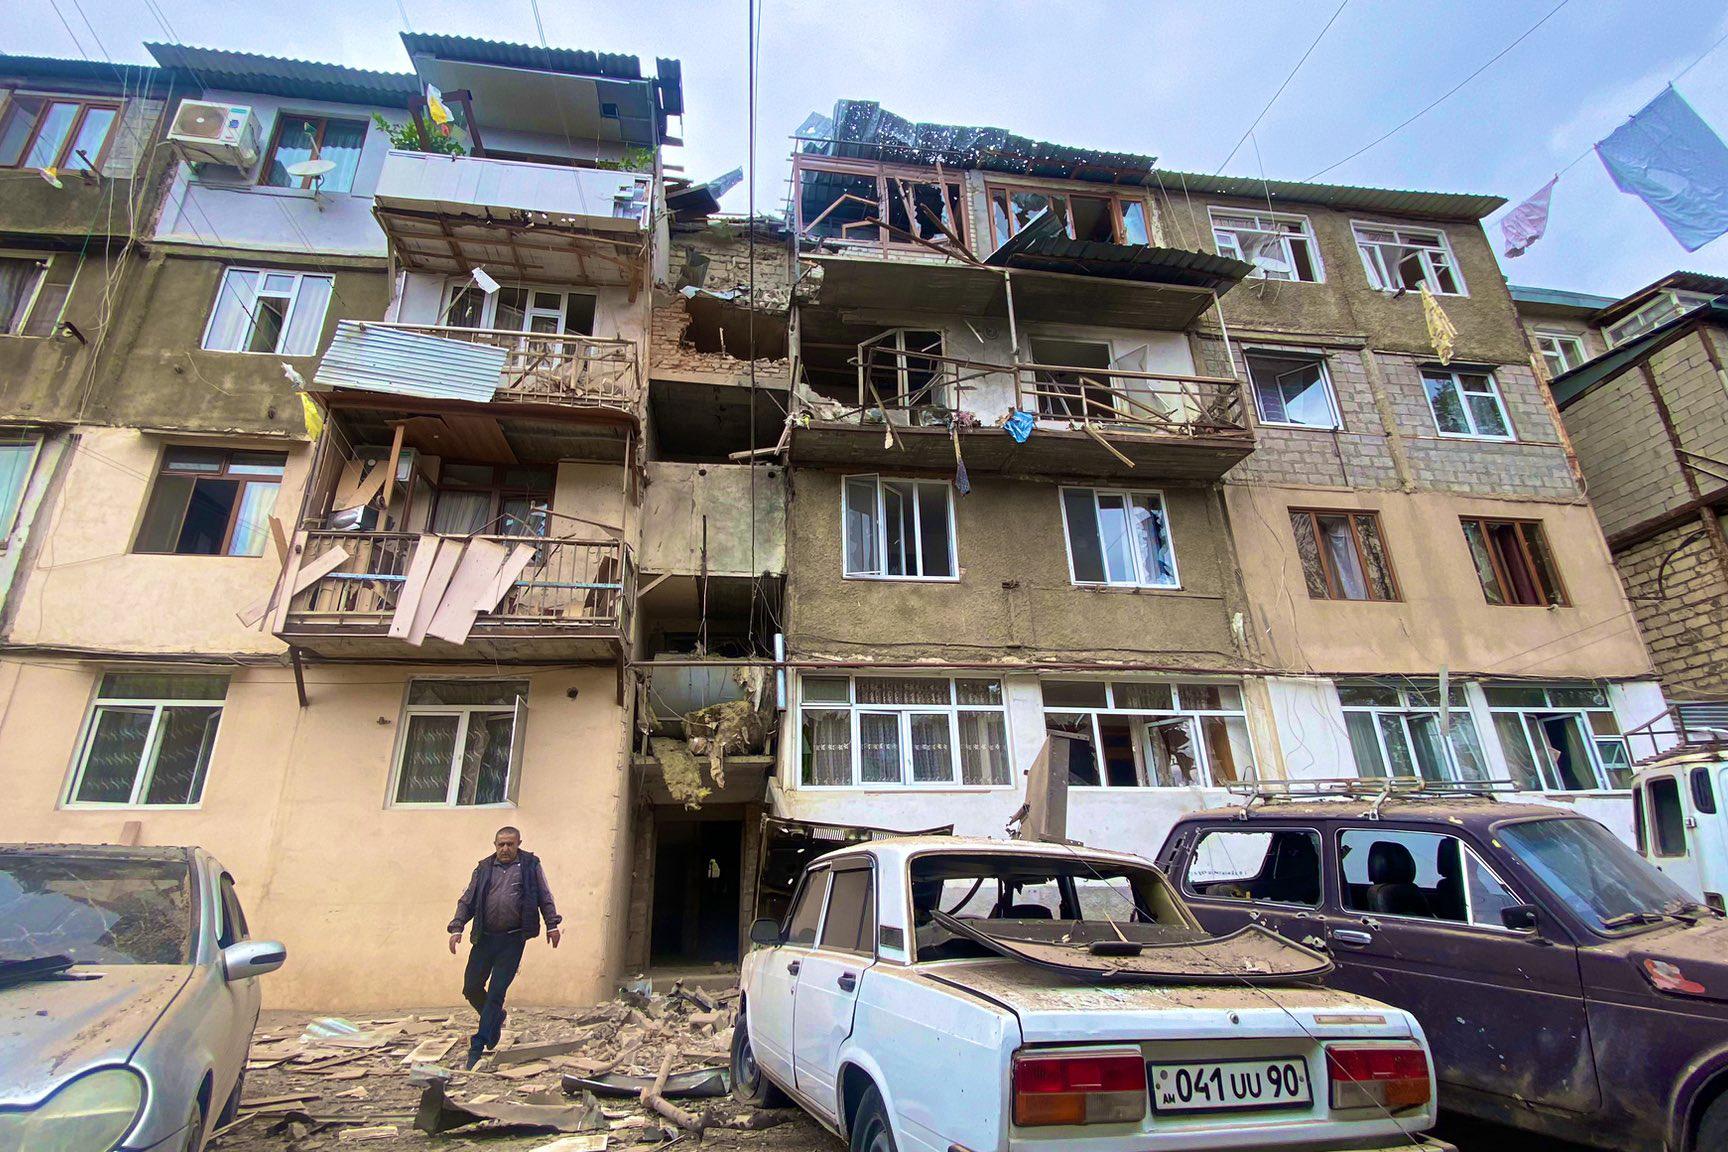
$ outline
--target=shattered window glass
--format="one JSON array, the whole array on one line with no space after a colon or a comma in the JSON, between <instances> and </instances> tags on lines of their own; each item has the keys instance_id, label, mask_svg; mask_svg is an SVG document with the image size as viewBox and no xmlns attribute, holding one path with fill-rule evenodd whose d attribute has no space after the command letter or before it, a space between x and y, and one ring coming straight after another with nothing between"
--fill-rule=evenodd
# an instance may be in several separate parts
<instances>
[{"instance_id":1,"label":"shattered window glass","mask_svg":"<svg viewBox=\"0 0 1728 1152\"><path fill-rule=\"evenodd\" d=\"M937 244L947 241L948 233L965 243L960 185L945 181L923 180L889 175L886 179L888 222L893 228L888 237L889 242L907 242L909 234Z\"/></svg>"},{"instance_id":2,"label":"shattered window glass","mask_svg":"<svg viewBox=\"0 0 1728 1152\"><path fill-rule=\"evenodd\" d=\"M1224 212L1213 208L1211 215L1215 246L1219 254L1251 263L1255 268L1253 275L1260 278L1285 281L1318 282L1322 279L1311 225L1306 217L1247 212Z\"/></svg>"},{"instance_id":3,"label":"shattered window glass","mask_svg":"<svg viewBox=\"0 0 1728 1152\"><path fill-rule=\"evenodd\" d=\"M800 228L806 238L872 243L880 240L880 193L877 177L804 168L799 171L798 203Z\"/></svg>"},{"instance_id":4,"label":"shattered window glass","mask_svg":"<svg viewBox=\"0 0 1728 1152\"><path fill-rule=\"evenodd\" d=\"M1019 232L1048 210L1068 221L1067 197L1050 193L1011 189L994 189L991 194L992 219L996 242L1000 244Z\"/></svg>"},{"instance_id":5,"label":"shattered window glass","mask_svg":"<svg viewBox=\"0 0 1728 1152\"><path fill-rule=\"evenodd\" d=\"M0 962L63 955L78 963L101 965L184 964L189 960L193 929L190 869L184 861L25 853L0 855Z\"/></svg>"},{"instance_id":6,"label":"shattered window glass","mask_svg":"<svg viewBox=\"0 0 1728 1152\"><path fill-rule=\"evenodd\" d=\"M1357 224L1352 227L1371 287L1382 290L1415 292L1425 283L1432 294L1463 295L1461 285L1453 268L1450 250L1443 233L1433 230L1398 228Z\"/></svg>"}]
</instances>

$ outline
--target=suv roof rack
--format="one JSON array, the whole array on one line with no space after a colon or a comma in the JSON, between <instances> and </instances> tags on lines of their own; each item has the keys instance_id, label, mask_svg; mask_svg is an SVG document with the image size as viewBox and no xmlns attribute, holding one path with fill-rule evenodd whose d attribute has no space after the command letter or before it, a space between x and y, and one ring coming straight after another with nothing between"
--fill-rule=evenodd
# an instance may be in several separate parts
<instances>
[{"instance_id":1,"label":"suv roof rack","mask_svg":"<svg viewBox=\"0 0 1728 1152\"><path fill-rule=\"evenodd\" d=\"M1228 785L1227 792L1243 797L1240 814L1243 819L1256 804L1331 798L1372 800L1367 816L1377 818L1380 807L1389 800L1481 798L1493 799L1495 795L1521 791L1519 786L1510 780L1490 781L1434 781L1415 776L1394 776L1381 778L1354 777L1293 780L1257 780Z\"/></svg>"}]
</instances>

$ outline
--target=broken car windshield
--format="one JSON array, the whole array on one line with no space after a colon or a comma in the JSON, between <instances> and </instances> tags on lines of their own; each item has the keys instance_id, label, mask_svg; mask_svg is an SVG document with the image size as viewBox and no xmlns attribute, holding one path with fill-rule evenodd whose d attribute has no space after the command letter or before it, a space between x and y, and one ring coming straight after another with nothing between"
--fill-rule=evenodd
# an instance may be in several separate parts
<instances>
[{"instance_id":1,"label":"broken car windshield","mask_svg":"<svg viewBox=\"0 0 1728 1152\"><path fill-rule=\"evenodd\" d=\"M190 870L184 861L41 855L0 856L0 961L19 961L62 954L77 963L104 965L141 964L183 964L188 962L192 923Z\"/></svg>"},{"instance_id":2,"label":"broken car windshield","mask_svg":"<svg viewBox=\"0 0 1728 1152\"><path fill-rule=\"evenodd\" d=\"M1630 850L1612 833L1594 821L1563 818L1538 820L1502 826L1497 834L1510 850L1558 896L1597 927L1608 930L1658 922L1677 905L1684 905L1690 900L1679 886Z\"/></svg>"}]
</instances>

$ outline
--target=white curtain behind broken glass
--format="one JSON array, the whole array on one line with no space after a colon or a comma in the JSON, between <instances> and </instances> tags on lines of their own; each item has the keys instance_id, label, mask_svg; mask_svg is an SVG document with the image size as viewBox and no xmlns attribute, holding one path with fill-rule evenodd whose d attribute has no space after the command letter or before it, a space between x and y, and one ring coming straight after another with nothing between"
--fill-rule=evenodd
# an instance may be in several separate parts
<instances>
[{"instance_id":1,"label":"white curtain behind broken glass","mask_svg":"<svg viewBox=\"0 0 1728 1152\"><path fill-rule=\"evenodd\" d=\"M1254 276L1267 279L1318 283L1324 279L1310 223L1306 217L1266 213L1226 212L1210 209L1215 246L1219 254L1252 263L1255 267Z\"/></svg>"},{"instance_id":2,"label":"white curtain behind broken glass","mask_svg":"<svg viewBox=\"0 0 1728 1152\"><path fill-rule=\"evenodd\" d=\"M1439 295L1466 295L1463 282L1456 269L1446 235L1438 230L1406 228L1356 223L1352 228L1370 285L1381 290L1414 292L1425 282L1431 293Z\"/></svg>"},{"instance_id":3,"label":"white curtain behind broken glass","mask_svg":"<svg viewBox=\"0 0 1728 1152\"><path fill-rule=\"evenodd\" d=\"M1077 584L1106 584L1149 587L1177 587L1179 578L1162 493L1076 488L1061 489L1070 560L1071 579Z\"/></svg>"}]
</instances>

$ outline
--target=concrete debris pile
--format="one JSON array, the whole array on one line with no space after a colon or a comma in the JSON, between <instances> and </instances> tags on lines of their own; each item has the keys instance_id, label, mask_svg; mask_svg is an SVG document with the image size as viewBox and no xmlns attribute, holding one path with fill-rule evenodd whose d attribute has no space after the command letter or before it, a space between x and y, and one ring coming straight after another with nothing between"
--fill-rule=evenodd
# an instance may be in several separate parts
<instances>
[{"instance_id":1,"label":"concrete debris pile","mask_svg":"<svg viewBox=\"0 0 1728 1152\"><path fill-rule=\"evenodd\" d=\"M747 1143L754 1149L813 1147L814 1131L796 1110L762 1110L733 1099L729 1066L738 990L711 991L677 984L661 995L639 980L611 1002L582 1010L511 1008L501 1044L471 1071L461 1068L473 1015L466 1011L347 1019L268 1013L253 1041L240 1111L233 1122L215 1130L206 1147L224 1152L300 1152L362 1145L372 1148L481 1148L525 1152L645 1152L679 1142L724 1147Z\"/></svg>"}]
</instances>

